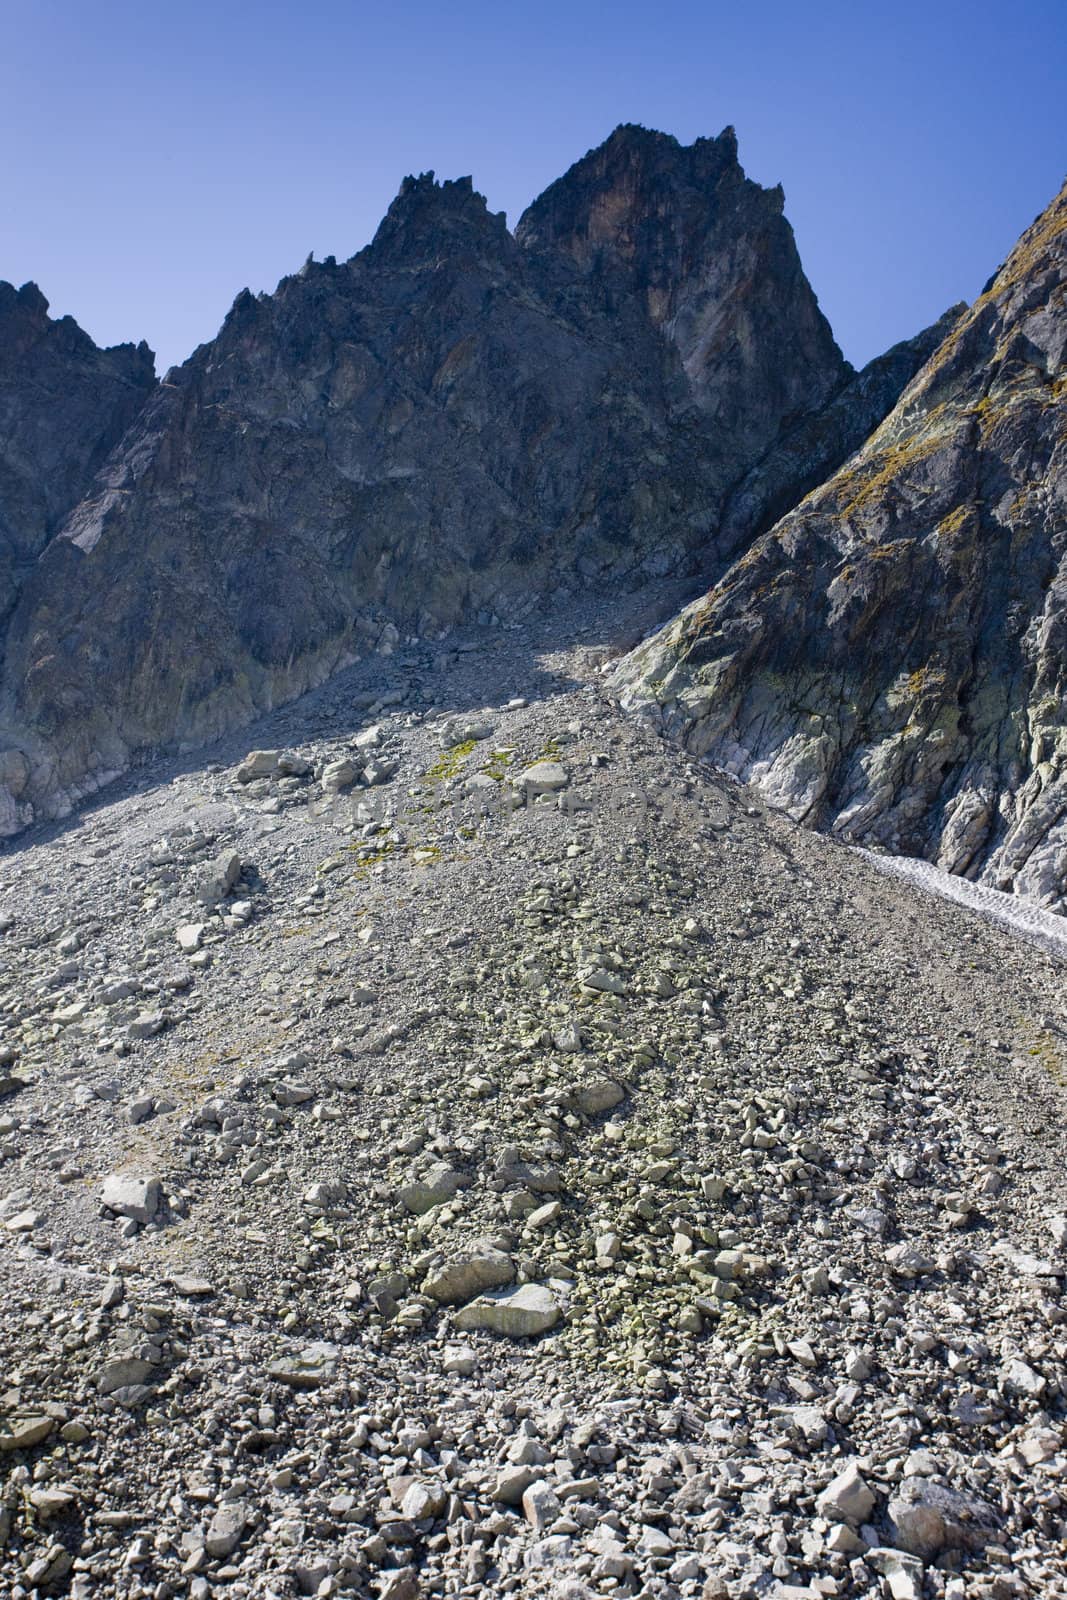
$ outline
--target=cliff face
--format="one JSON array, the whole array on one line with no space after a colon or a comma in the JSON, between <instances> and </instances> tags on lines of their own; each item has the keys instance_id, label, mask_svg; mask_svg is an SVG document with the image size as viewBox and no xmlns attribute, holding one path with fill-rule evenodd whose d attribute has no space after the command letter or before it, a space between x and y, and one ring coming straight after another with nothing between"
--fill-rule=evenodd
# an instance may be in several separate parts
<instances>
[{"instance_id":1,"label":"cliff face","mask_svg":"<svg viewBox=\"0 0 1067 1600\"><path fill-rule=\"evenodd\" d=\"M779 196L744 178L731 132L687 149L666 136L624 127L550 189L512 235L466 179L439 185L430 174L406 180L370 246L346 264L310 262L269 296L239 295L218 337L168 376L34 564L8 623L0 701L0 748L26 779L0 806L0 829L64 810L149 748L204 739L302 691L354 657L408 635L433 636L463 619L513 619L563 590L717 571L722 564L717 531L730 510L732 544L746 537L738 487L788 438L821 415L815 456L835 466L847 449L833 403L853 381L803 276ZM781 497L812 462L786 446L767 471Z\"/></svg>"},{"instance_id":2,"label":"cliff face","mask_svg":"<svg viewBox=\"0 0 1067 1600\"><path fill-rule=\"evenodd\" d=\"M951 331L862 450L746 551L711 591L621 664L617 682L628 703L656 707L689 748L758 783L772 799L806 822L913 855L1064 911L1067 864L1067 394L1067 188L1025 234L983 294Z\"/></svg>"},{"instance_id":3,"label":"cliff face","mask_svg":"<svg viewBox=\"0 0 1067 1600\"><path fill-rule=\"evenodd\" d=\"M48 317L48 302L33 282L19 289L0 281L0 619L12 608L22 572L44 547L62 517L82 495L100 466L156 383L152 353L144 343L100 350L69 316L57 321Z\"/></svg>"}]
</instances>

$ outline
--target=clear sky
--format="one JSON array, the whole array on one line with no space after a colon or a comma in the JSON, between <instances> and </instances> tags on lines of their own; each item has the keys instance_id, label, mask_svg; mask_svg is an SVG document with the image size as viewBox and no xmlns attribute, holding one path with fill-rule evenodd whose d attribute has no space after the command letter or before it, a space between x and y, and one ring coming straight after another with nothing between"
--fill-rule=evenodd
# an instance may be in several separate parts
<instances>
[{"instance_id":1,"label":"clear sky","mask_svg":"<svg viewBox=\"0 0 1067 1600\"><path fill-rule=\"evenodd\" d=\"M508 0L441 3L344 0L0 0L0 278L38 281L57 315L71 313L101 344L147 337L164 369L213 335L238 289L270 289L312 251L345 258L367 243L405 173L434 169L441 178L467 174L512 224L528 201L622 120L664 129L686 142L734 123L746 172L765 185L781 181L807 273L847 356L858 364L930 321L955 300L972 298L1067 172L1067 0L766 0L644 0Z\"/></svg>"}]
</instances>

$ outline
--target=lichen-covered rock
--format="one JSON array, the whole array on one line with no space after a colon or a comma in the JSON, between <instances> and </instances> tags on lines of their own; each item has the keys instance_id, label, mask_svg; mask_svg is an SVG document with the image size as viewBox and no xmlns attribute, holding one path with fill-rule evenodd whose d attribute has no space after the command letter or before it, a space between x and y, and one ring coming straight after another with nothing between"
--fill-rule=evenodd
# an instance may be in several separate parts
<instances>
[{"instance_id":1,"label":"lichen-covered rock","mask_svg":"<svg viewBox=\"0 0 1067 1600\"><path fill-rule=\"evenodd\" d=\"M739 553L821 483L861 446L890 411L904 389L953 328L968 307L960 303L915 337L902 341L849 377L821 410L806 413L777 439L732 491L717 531L716 547L721 557Z\"/></svg>"},{"instance_id":2,"label":"lichen-covered rock","mask_svg":"<svg viewBox=\"0 0 1067 1600\"><path fill-rule=\"evenodd\" d=\"M748 550L709 592L623 662L615 680L627 704L661 707L665 722L692 751L759 785L771 800L810 824L916 856L1063 911L1067 876L1067 340L1067 188L1027 232L978 300L957 323L862 450Z\"/></svg>"}]
</instances>

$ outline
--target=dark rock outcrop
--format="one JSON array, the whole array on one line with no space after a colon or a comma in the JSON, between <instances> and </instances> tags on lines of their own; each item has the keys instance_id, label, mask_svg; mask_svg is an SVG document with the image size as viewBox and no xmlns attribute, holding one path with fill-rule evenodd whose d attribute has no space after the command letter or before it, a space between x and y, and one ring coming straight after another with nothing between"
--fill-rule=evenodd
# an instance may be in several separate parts
<instances>
[{"instance_id":1,"label":"dark rock outcrop","mask_svg":"<svg viewBox=\"0 0 1067 1600\"><path fill-rule=\"evenodd\" d=\"M0 625L15 601L21 576L41 552L61 519L86 491L93 476L155 386L153 354L144 343L100 350L72 318L50 319L47 300L35 284L29 282L17 290L9 283L0 281Z\"/></svg>"},{"instance_id":2,"label":"dark rock outcrop","mask_svg":"<svg viewBox=\"0 0 1067 1600\"><path fill-rule=\"evenodd\" d=\"M1029 230L971 309L961 318L862 450L743 554L711 591L621 664L616 682L629 704L656 707L688 747L752 781L800 820L937 862L939 866L1067 911L1067 303L1067 188Z\"/></svg>"},{"instance_id":3,"label":"dark rock outcrop","mask_svg":"<svg viewBox=\"0 0 1067 1600\"><path fill-rule=\"evenodd\" d=\"M804 416L794 427L786 430L732 491L716 532L716 553L722 559L736 555L796 504L806 494L818 486L864 443L893 407L902 392L967 308L959 304L919 335L898 344L846 378L821 409Z\"/></svg>"}]
</instances>

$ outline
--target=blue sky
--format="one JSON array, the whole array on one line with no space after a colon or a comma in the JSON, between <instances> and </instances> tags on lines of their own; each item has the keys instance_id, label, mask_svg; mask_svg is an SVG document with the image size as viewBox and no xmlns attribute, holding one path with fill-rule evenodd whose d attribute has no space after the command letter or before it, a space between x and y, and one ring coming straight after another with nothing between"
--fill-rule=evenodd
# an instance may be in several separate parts
<instances>
[{"instance_id":1,"label":"blue sky","mask_svg":"<svg viewBox=\"0 0 1067 1600\"><path fill-rule=\"evenodd\" d=\"M782 181L805 268L846 354L857 364L920 328L956 299L972 298L1067 172L1067 4L1062 0L805 3L670 3L422 4L200 0L0 0L0 136L0 278L37 280L57 315L72 313L100 343L146 337L166 368L213 335L238 289L270 289L312 251L345 258L367 243L405 173L433 168L440 178L467 174L512 224L532 197L623 120L665 129L686 142L734 123L746 172L765 185Z\"/></svg>"}]
</instances>

